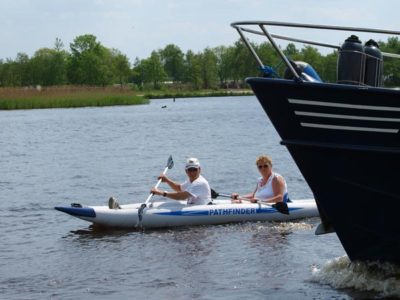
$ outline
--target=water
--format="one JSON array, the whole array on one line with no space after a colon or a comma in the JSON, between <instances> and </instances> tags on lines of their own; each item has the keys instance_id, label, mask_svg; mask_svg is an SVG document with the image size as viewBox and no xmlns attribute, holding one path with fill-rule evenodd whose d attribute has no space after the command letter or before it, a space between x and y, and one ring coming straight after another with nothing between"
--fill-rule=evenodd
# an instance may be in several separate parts
<instances>
[{"instance_id":1,"label":"water","mask_svg":"<svg viewBox=\"0 0 400 300\"><path fill-rule=\"evenodd\" d=\"M156 183L158 174L163 170L169 155L173 155L175 165L168 174L177 181L184 181L184 160L192 155L200 159L204 175L215 190L221 193L253 191L258 173L255 167L255 156L264 153L272 155L275 170L285 176L293 199L313 196L286 149L279 145L279 138L254 97L178 99L174 103L171 99L151 101L150 105L121 107L11 111L0 112L0 239L0 299L266 299L343 299L400 296L399 271L393 266L380 273L350 264L335 234L316 237L313 232L320 219L316 218L287 223L252 223L140 231L93 231L88 223L53 210L53 206L77 202L94 205L105 204L110 196L118 198L121 203L142 202L147 198L150 188ZM353 278L357 275L354 285L342 278Z\"/></svg>"}]
</instances>

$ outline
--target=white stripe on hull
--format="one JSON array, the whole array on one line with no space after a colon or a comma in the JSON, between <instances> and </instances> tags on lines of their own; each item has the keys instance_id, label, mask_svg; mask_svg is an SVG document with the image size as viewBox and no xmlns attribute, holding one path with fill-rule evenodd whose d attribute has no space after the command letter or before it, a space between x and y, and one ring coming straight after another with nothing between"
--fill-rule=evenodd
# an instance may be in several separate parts
<instances>
[{"instance_id":1,"label":"white stripe on hull","mask_svg":"<svg viewBox=\"0 0 400 300\"><path fill-rule=\"evenodd\" d=\"M400 108L398 107L378 106L364 105L348 104L332 102L315 101L311 100L306 100L289 98L288 101L292 104L300 104L305 105L320 106L333 107L344 108L359 109L366 110L387 111L396 111L400 112Z\"/></svg>"},{"instance_id":2,"label":"white stripe on hull","mask_svg":"<svg viewBox=\"0 0 400 300\"><path fill-rule=\"evenodd\" d=\"M316 128L327 129L339 130L358 131L376 132L387 133L398 133L399 130L397 129L375 128L365 127L345 126L335 125L322 124L310 123L306 123L300 122L301 126L306 127Z\"/></svg>"},{"instance_id":3,"label":"white stripe on hull","mask_svg":"<svg viewBox=\"0 0 400 300\"><path fill-rule=\"evenodd\" d=\"M375 121L392 122L400 122L400 118L392 118L374 117L364 116L346 115L334 114L320 113L301 111L295 111L295 114L301 116L309 116L313 117L330 118L345 119L358 120Z\"/></svg>"}]
</instances>

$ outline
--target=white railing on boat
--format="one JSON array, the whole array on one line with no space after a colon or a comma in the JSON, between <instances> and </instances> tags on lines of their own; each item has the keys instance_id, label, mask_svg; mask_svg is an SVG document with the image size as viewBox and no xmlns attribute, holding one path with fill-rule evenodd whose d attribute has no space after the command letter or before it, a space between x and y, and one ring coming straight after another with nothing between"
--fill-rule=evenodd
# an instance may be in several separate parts
<instances>
[{"instance_id":1,"label":"white railing on boat","mask_svg":"<svg viewBox=\"0 0 400 300\"><path fill-rule=\"evenodd\" d=\"M338 50L342 47L338 45L324 43L275 34L271 34L267 28L272 27L280 27L303 28L321 30L329 30L353 32L362 32L375 34L392 35L400 36L400 31L354 27L305 24L284 22L268 21L241 21L232 23L231 26L237 30L241 38L256 60L259 65L262 69L267 67L262 61L258 55L245 34L248 33L265 36L277 52L288 68L297 80L301 80L301 77L291 63L288 57L283 52L274 40L277 39L288 41L329 48ZM395 53L381 52L383 56L394 58L400 58L400 54ZM253 29L258 27L258 30Z\"/></svg>"}]
</instances>

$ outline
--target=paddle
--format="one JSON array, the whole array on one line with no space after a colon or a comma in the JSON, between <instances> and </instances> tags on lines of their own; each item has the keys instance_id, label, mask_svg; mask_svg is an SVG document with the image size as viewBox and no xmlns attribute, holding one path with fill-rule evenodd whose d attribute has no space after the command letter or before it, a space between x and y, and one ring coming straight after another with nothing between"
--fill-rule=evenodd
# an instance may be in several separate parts
<instances>
[{"instance_id":1,"label":"paddle","mask_svg":"<svg viewBox=\"0 0 400 300\"><path fill-rule=\"evenodd\" d=\"M141 224L143 213L144 208L146 208L148 203L154 194L155 193L150 193L150 194L144 203L142 204L141 205L138 211L139 224L140 222ZM174 164L173 162L172 155L170 155L168 159L167 164L162 174L164 175L167 173L168 169L170 169L172 168ZM155 186L155 188L158 188L162 180L160 178Z\"/></svg>"},{"instance_id":2,"label":"paddle","mask_svg":"<svg viewBox=\"0 0 400 300\"><path fill-rule=\"evenodd\" d=\"M258 200L257 204L258 203L263 204L273 207L275 209L279 212L283 214L289 215L289 209L286 202L279 202L272 204L264 203ZM215 199L220 196L223 197L231 198L231 195L227 194L219 193L218 194L215 190L211 189L211 196L214 200ZM243 198L238 198L241 200L250 201L249 199Z\"/></svg>"}]
</instances>

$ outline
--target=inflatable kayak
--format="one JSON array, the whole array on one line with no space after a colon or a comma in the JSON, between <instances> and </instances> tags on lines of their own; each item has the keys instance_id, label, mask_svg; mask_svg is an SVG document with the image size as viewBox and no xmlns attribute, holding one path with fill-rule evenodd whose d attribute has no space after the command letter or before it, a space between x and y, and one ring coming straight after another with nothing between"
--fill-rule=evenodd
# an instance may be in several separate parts
<instances>
[{"instance_id":1,"label":"inflatable kayak","mask_svg":"<svg viewBox=\"0 0 400 300\"><path fill-rule=\"evenodd\" d=\"M54 209L103 227L134 228L150 228L201 225L206 225L253 221L285 221L303 218L320 216L314 199L307 199L305 200L294 200L288 204L288 214L282 213L268 204L252 203L247 202L243 203L232 204L230 200L213 200L213 204L203 205L187 205L185 201L177 201L155 202L149 204L141 213L141 218L139 218L139 211L142 203L122 205L115 209L108 206L86 206L79 204L71 204L71 206L58 206Z\"/></svg>"}]
</instances>

